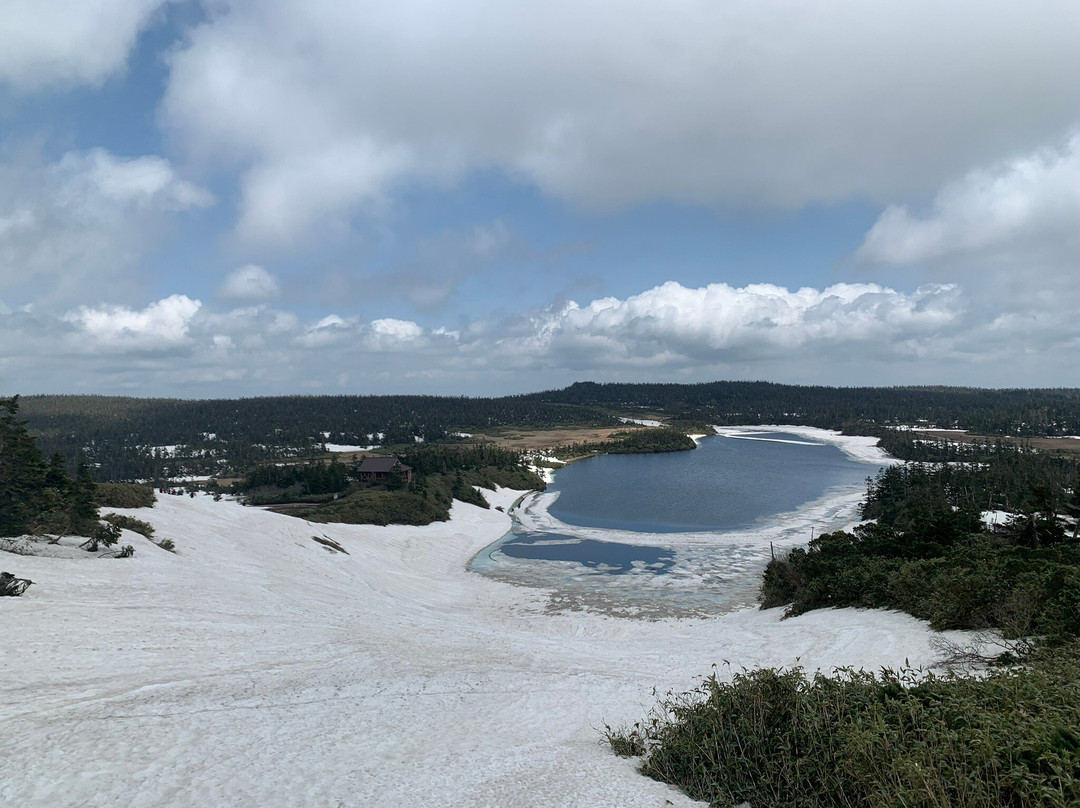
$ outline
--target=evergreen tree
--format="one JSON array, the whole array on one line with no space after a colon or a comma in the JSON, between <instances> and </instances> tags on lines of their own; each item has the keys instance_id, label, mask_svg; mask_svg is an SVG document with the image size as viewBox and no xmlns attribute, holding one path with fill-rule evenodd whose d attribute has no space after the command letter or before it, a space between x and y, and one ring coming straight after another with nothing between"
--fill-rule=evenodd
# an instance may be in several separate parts
<instances>
[{"instance_id":1,"label":"evergreen tree","mask_svg":"<svg viewBox=\"0 0 1080 808\"><path fill-rule=\"evenodd\" d=\"M83 460L79 465L74 483L71 487L71 494L69 500L69 511L73 533L80 535L92 535L98 524L99 516L95 498L96 485L91 477L89 466Z\"/></svg>"},{"instance_id":2,"label":"evergreen tree","mask_svg":"<svg viewBox=\"0 0 1080 808\"><path fill-rule=\"evenodd\" d=\"M10 399L0 401L0 535L11 536L24 534L32 529L35 516L42 510L45 485L45 466L33 439L28 433L24 422L18 419L18 395Z\"/></svg>"}]
</instances>

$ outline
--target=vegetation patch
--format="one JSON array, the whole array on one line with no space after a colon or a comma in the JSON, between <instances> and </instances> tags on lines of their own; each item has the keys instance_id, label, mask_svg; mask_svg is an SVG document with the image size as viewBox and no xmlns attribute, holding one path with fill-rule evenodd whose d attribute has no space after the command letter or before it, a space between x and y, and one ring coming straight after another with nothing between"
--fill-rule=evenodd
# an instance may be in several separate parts
<instances>
[{"instance_id":1,"label":"vegetation patch","mask_svg":"<svg viewBox=\"0 0 1080 808\"><path fill-rule=\"evenodd\" d=\"M713 674L696 692L664 698L649 719L628 730L607 730L607 739L618 754L644 755L643 774L679 787L690 796L723 807L743 803L780 808L963 806L967 808L1063 808L1080 804L1080 669L1075 646L1034 657L1023 670L995 670L978 679L905 670L871 673L843 669L830 676L808 676L801 670L766 669L735 674L731 682L722 682Z\"/></svg>"},{"instance_id":2,"label":"vegetation patch","mask_svg":"<svg viewBox=\"0 0 1080 808\"><path fill-rule=\"evenodd\" d=\"M141 534L146 538L152 540L155 532L154 527L149 523L145 521L125 515L110 513L104 515L101 519L119 528L126 529Z\"/></svg>"},{"instance_id":3,"label":"vegetation patch","mask_svg":"<svg viewBox=\"0 0 1080 808\"><path fill-rule=\"evenodd\" d=\"M1043 642L1061 643L1080 635L1080 543L1077 539L1080 465L1075 459L1052 457L1004 445L983 448L972 463L935 465L915 464L887 468L869 483L863 516L878 520L850 531L827 534L770 562L764 575L760 601L765 609L784 605L788 616L818 608L848 606L898 609L929 621L935 629L997 629L1007 637L1039 636ZM1004 525L989 529L980 520L980 509L1012 508L1018 517Z\"/></svg>"},{"instance_id":4,"label":"vegetation patch","mask_svg":"<svg viewBox=\"0 0 1080 808\"><path fill-rule=\"evenodd\" d=\"M335 501L303 511L286 511L314 522L329 523L364 524L386 525L390 524L425 525L435 521L447 521L449 517L449 506L444 502L412 492L367 490L356 492Z\"/></svg>"},{"instance_id":5,"label":"vegetation patch","mask_svg":"<svg viewBox=\"0 0 1080 808\"><path fill-rule=\"evenodd\" d=\"M156 502L156 495L152 487L140 484L120 483L97 483L95 489L94 499L97 507L131 508L153 507Z\"/></svg>"},{"instance_id":6,"label":"vegetation patch","mask_svg":"<svg viewBox=\"0 0 1080 808\"><path fill-rule=\"evenodd\" d=\"M407 446L399 455L402 465L411 469L411 481L395 471L379 482L366 481L359 462L349 464L312 462L287 466L274 465L256 468L235 489L251 505L270 505L274 511L323 523L426 525L434 521L447 521L454 499L488 509L489 504L480 489L494 490L498 486L520 489L544 488L544 481L525 466L521 453L487 444L457 445Z\"/></svg>"}]
</instances>

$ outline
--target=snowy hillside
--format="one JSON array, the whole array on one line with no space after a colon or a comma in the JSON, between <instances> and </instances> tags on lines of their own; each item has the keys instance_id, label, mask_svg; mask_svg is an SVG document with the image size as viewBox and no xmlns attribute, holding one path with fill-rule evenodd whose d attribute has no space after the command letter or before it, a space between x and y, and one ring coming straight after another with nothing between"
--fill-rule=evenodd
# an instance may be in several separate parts
<instances>
[{"instance_id":1,"label":"snowy hillside","mask_svg":"<svg viewBox=\"0 0 1080 808\"><path fill-rule=\"evenodd\" d=\"M500 583L465 571L468 559L510 527L507 515L455 502L452 522L419 527L317 525L223 501L162 496L156 508L130 511L176 542L178 554L168 553L131 533L137 556L123 560L35 558L2 554L2 567L37 582L25 595L0 602L3 648L0 684L0 805L25 806L616 806L690 805L684 796L637 774L633 762L615 758L601 742L598 727L634 722L651 706L653 689L689 688L714 665L880 666L930 662L929 633L918 621L898 614L847 611L818 612L781 623L779 612L744 611L713 620L644 622L578 613L548 614L542 591ZM507 508L517 493L503 489L488 499ZM337 542L348 554L329 549L312 537Z\"/></svg>"}]
</instances>

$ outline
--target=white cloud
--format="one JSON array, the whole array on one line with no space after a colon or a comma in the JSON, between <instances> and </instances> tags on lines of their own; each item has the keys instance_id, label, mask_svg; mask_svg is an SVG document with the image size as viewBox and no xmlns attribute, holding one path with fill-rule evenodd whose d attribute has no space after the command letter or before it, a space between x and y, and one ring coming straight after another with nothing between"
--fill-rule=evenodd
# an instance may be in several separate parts
<instances>
[{"instance_id":1,"label":"white cloud","mask_svg":"<svg viewBox=\"0 0 1080 808\"><path fill-rule=\"evenodd\" d=\"M874 284L839 284L821 289L755 284L740 288L718 283L694 289L670 282L625 298L602 298L581 304L573 302L450 330L390 317L369 320L332 313L306 324L290 312L261 305L218 312L180 294L137 308L113 305L77 308L62 318L24 311L0 312L4 380L9 389L58 392L139 390L142 394L245 395L338 388L335 381L342 373L355 380L353 392L489 393L533 390L585 378L690 381L717 378L767 378L779 381L851 384L942 383L1003 386L1059 383L1061 368L1080 351L1080 327L1050 311L988 313L971 294L956 286L929 284L909 293Z\"/></svg>"},{"instance_id":2,"label":"white cloud","mask_svg":"<svg viewBox=\"0 0 1080 808\"><path fill-rule=\"evenodd\" d=\"M793 207L863 198L883 202L925 192L948 177L1058 136L1076 123L1075 43L1080 33L1080 5L1064 0L1037 0L1021 5L923 0L788 2L781 0L591 3L552 0L507 4L406 0L396 3L339 3L334 0L221 0L174 56L162 117L197 157L244 171L239 233L256 242L289 241L320 221L348 216L408 183L453 183L471 171L499 169L558 197L586 207L613 208L662 198L692 203Z\"/></svg>"},{"instance_id":3,"label":"white cloud","mask_svg":"<svg viewBox=\"0 0 1080 808\"><path fill-rule=\"evenodd\" d=\"M64 320L77 326L80 332L79 341L89 337L89 344L83 347L93 350L135 351L154 350L174 347L186 342L193 319L201 307L201 301L191 299L184 295L172 295L140 310L114 305L105 305L94 308L85 306L64 316Z\"/></svg>"},{"instance_id":4,"label":"white cloud","mask_svg":"<svg viewBox=\"0 0 1080 808\"><path fill-rule=\"evenodd\" d=\"M0 82L7 82L19 91L34 91L51 85L100 84L111 75L121 70L141 30L148 26L167 0L110 0L91 2L84 0L5 0L0 28Z\"/></svg>"},{"instance_id":5,"label":"white cloud","mask_svg":"<svg viewBox=\"0 0 1080 808\"><path fill-rule=\"evenodd\" d=\"M348 337L352 331L352 323L335 314L331 314L308 326L296 338L297 343L309 348L320 348L335 345Z\"/></svg>"},{"instance_id":6,"label":"white cloud","mask_svg":"<svg viewBox=\"0 0 1080 808\"><path fill-rule=\"evenodd\" d=\"M1036 239L1072 251L1074 259L1080 228L1080 135L1075 135L1060 149L1043 149L992 168L974 171L940 190L926 216L913 216L905 205L891 205L885 210L866 236L855 257L869 263L904 265L970 255L1024 244Z\"/></svg>"},{"instance_id":7,"label":"white cloud","mask_svg":"<svg viewBox=\"0 0 1080 808\"><path fill-rule=\"evenodd\" d=\"M47 163L32 149L18 149L9 145L0 152L0 291L18 287L34 292L29 299L67 304L100 294L105 287L115 296L127 290L118 289L154 246L172 216L211 205L214 199L206 190L180 177L169 161L155 155L124 159L100 149L67 153L54 163Z\"/></svg>"},{"instance_id":8,"label":"white cloud","mask_svg":"<svg viewBox=\"0 0 1080 808\"><path fill-rule=\"evenodd\" d=\"M66 203L82 204L86 198L97 198L122 205L171 211L207 207L213 204L214 198L208 191L178 177L169 161L157 156L149 155L125 159L98 148L85 153L67 152L53 168L62 188L62 200Z\"/></svg>"},{"instance_id":9,"label":"white cloud","mask_svg":"<svg viewBox=\"0 0 1080 808\"><path fill-rule=\"evenodd\" d=\"M281 291L280 286L275 278L261 266L249 264L235 270L227 276L218 292L219 296L227 300L246 302L262 302L278 297Z\"/></svg>"},{"instance_id":10,"label":"white cloud","mask_svg":"<svg viewBox=\"0 0 1080 808\"><path fill-rule=\"evenodd\" d=\"M424 330L415 322L390 318L376 319L369 324L366 343L372 350L393 350L414 347L424 337Z\"/></svg>"},{"instance_id":11,"label":"white cloud","mask_svg":"<svg viewBox=\"0 0 1080 808\"><path fill-rule=\"evenodd\" d=\"M955 286L930 284L909 295L871 284L840 284L821 290L803 288L796 291L764 283L738 288L718 283L694 289L670 282L623 300L605 297L582 307L573 302L533 317L530 334L505 340L502 348L533 357L546 365L565 363L578 367L651 366L662 364L689 366L750 359L792 357L810 349L818 354L837 350L895 354L895 346L907 340L932 341L957 325L964 309Z\"/></svg>"}]
</instances>

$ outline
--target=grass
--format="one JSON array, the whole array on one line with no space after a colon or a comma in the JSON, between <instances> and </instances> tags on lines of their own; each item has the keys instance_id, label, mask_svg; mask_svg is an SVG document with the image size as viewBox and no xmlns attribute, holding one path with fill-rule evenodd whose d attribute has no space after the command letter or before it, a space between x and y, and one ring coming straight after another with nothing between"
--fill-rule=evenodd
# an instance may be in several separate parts
<instances>
[{"instance_id":1,"label":"grass","mask_svg":"<svg viewBox=\"0 0 1080 808\"><path fill-rule=\"evenodd\" d=\"M1024 669L997 669L978 679L912 670L882 670L878 675L850 670L809 677L801 670L766 669L736 674L729 683L710 676L696 692L664 698L645 723L623 730L607 729L607 740L617 754L643 756L643 774L679 787L692 797L723 807L743 803L774 808L811 808L869 806L875 808L1059 808L1080 805L1080 647L1075 645L1036 656Z\"/></svg>"}]
</instances>

